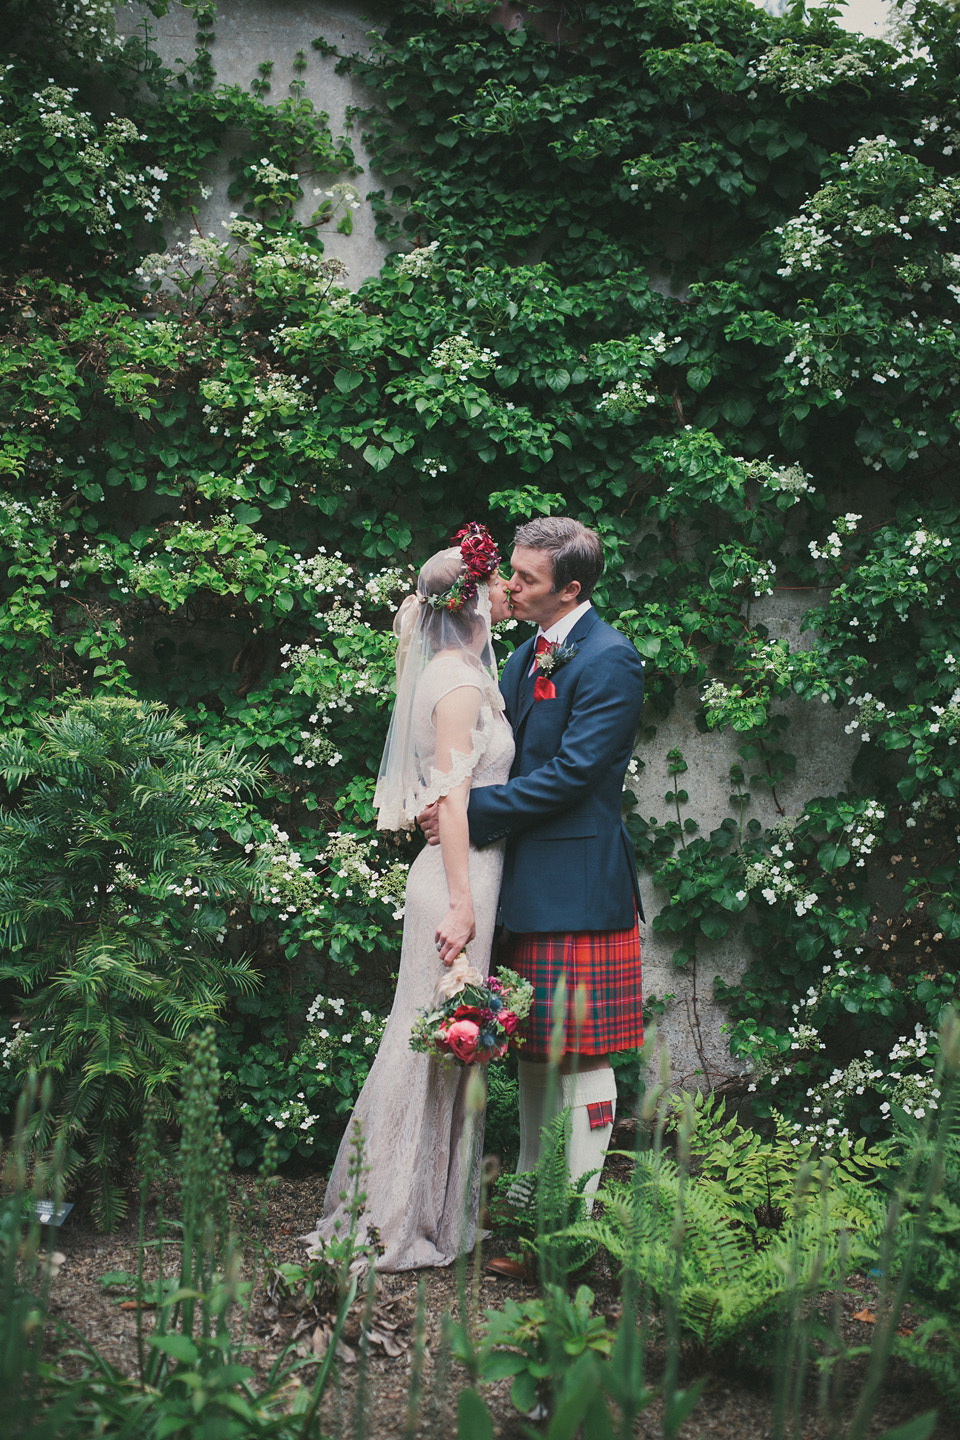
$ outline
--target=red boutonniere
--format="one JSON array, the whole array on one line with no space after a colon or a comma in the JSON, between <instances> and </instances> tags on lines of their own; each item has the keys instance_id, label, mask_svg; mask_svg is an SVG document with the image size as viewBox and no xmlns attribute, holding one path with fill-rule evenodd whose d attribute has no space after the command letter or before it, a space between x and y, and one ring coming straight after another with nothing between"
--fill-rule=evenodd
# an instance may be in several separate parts
<instances>
[{"instance_id":1,"label":"red boutonniere","mask_svg":"<svg viewBox=\"0 0 960 1440\"><path fill-rule=\"evenodd\" d=\"M565 645L560 642L550 642L536 655L536 665L539 672L536 677L534 687L534 701L556 698L556 689L550 677L576 654L578 647L574 645Z\"/></svg>"}]
</instances>

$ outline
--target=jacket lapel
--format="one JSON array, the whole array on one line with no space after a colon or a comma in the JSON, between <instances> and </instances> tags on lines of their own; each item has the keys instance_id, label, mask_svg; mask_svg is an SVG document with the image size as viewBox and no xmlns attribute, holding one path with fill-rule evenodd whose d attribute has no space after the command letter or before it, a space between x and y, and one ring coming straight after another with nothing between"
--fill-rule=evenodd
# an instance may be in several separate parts
<instances>
[{"instance_id":1,"label":"jacket lapel","mask_svg":"<svg viewBox=\"0 0 960 1440\"><path fill-rule=\"evenodd\" d=\"M504 696L508 715L515 731L519 728L525 709L525 691L527 687L527 673L532 663L535 646L535 635L518 647L510 661L508 674L509 680ZM532 701L532 679L529 683L530 697Z\"/></svg>"}]
</instances>

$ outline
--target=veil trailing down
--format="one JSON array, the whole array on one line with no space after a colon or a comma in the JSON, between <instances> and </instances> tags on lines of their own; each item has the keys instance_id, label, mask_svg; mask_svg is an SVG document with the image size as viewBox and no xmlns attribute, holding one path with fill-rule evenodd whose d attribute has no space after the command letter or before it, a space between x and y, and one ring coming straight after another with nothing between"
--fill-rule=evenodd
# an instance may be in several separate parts
<instances>
[{"instance_id":1,"label":"veil trailing down","mask_svg":"<svg viewBox=\"0 0 960 1440\"><path fill-rule=\"evenodd\" d=\"M398 986L378 1053L359 1098L328 1182L323 1214L306 1241L313 1247L346 1230L351 1132L358 1123L363 1135L366 1205L362 1227L377 1230L383 1251L375 1266L385 1272L448 1264L475 1242L483 1118L467 1114L468 1069L446 1069L408 1046L417 1011L431 1004L464 940L467 960L484 977L488 973L503 859L503 843L477 850L467 845L466 800L469 788L506 782L513 757L513 740L498 687L491 638L491 620L506 618L507 602L496 569L500 557L483 526L470 525L455 538L462 543L433 555L421 569L416 595L406 598L397 614L397 692L375 793L379 829L411 829L424 806L440 801L440 845L424 847L411 868L406 893Z\"/></svg>"}]
</instances>

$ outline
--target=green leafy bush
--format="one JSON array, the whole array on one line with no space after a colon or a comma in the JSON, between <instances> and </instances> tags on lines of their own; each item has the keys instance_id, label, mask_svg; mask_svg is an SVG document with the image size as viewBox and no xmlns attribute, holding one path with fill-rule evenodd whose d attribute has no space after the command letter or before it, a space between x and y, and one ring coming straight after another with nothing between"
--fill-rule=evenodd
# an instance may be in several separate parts
<instances>
[{"instance_id":1,"label":"green leafy bush","mask_svg":"<svg viewBox=\"0 0 960 1440\"><path fill-rule=\"evenodd\" d=\"M225 948L230 905L253 885L253 868L221 845L221 830L244 808L240 796L257 785L257 770L233 752L197 742L166 709L120 698L78 699L58 716L42 719L34 736L15 736L0 742L0 771L14 799L0 815L0 976L24 994L15 1058L21 1075L32 1067L55 1080L50 1112L38 1112L34 1137L41 1148L56 1134L67 1143L68 1170L85 1163L93 1169L98 1215L110 1226L123 1213L123 1195L117 1184L125 1151L150 1096L169 1114L192 1031L219 1015L229 994L249 992L257 981L246 960L229 958Z\"/></svg>"}]
</instances>

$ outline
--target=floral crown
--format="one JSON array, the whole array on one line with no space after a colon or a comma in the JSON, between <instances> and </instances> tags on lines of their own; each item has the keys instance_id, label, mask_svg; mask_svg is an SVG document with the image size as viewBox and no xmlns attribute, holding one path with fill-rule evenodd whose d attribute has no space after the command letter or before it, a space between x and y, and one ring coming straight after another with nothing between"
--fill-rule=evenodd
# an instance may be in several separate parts
<instances>
[{"instance_id":1,"label":"floral crown","mask_svg":"<svg viewBox=\"0 0 960 1440\"><path fill-rule=\"evenodd\" d=\"M434 608L458 614L464 605L476 598L478 581L487 581L500 565L500 555L495 542L486 527L477 522L471 522L453 536L453 543L459 542L463 568L453 583L446 591L424 597L424 602Z\"/></svg>"}]
</instances>

